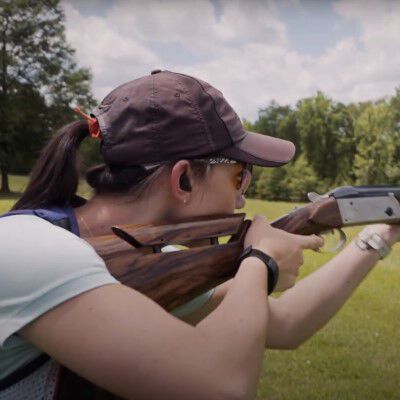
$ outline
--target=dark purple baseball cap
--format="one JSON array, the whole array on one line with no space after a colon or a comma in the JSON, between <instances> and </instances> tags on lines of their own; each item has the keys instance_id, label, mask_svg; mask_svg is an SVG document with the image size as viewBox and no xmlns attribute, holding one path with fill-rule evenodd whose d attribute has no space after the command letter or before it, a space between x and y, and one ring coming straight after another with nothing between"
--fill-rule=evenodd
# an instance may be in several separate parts
<instances>
[{"instance_id":1,"label":"dark purple baseball cap","mask_svg":"<svg viewBox=\"0 0 400 400\"><path fill-rule=\"evenodd\" d=\"M167 71L155 70L149 75L128 82L118 87L105 97L101 103L91 114L96 117L100 127L102 138L101 151L107 164L118 166L130 166L169 161L219 155L252 164L270 167L280 166L290 161L296 150L292 142L269 136L245 131L239 117L225 99L221 92L202 80L183 74Z\"/></svg>"}]
</instances>

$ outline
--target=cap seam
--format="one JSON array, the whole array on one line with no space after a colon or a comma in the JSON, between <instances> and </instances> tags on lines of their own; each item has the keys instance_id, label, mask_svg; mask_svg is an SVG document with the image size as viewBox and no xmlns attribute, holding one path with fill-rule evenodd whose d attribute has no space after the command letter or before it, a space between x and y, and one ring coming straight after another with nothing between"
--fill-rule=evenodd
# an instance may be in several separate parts
<instances>
[{"instance_id":1,"label":"cap seam","mask_svg":"<svg viewBox=\"0 0 400 400\"><path fill-rule=\"evenodd\" d=\"M158 133L160 132L158 128L156 126L156 119L158 111L158 107L156 103L156 98L155 79L155 74L153 74L152 77L152 92L150 97L150 101L152 120L152 129L153 131Z\"/></svg>"},{"instance_id":2,"label":"cap seam","mask_svg":"<svg viewBox=\"0 0 400 400\"><path fill-rule=\"evenodd\" d=\"M200 110L195 103L190 97L190 93L189 91L182 81L178 79L178 83L183 89L186 95L189 102L190 106L195 112L198 118L202 123L203 126L205 130L207 139L213 151L216 151L217 149L212 139L212 137L207 125Z\"/></svg>"},{"instance_id":3,"label":"cap seam","mask_svg":"<svg viewBox=\"0 0 400 400\"><path fill-rule=\"evenodd\" d=\"M209 94L201 83L194 77L179 73L176 74L188 77L189 77L198 83L203 90L212 101L215 113L216 113L218 117L221 121L227 132L229 137L231 140L232 144L237 143L235 142L234 142L232 138L229 130L225 122L221 117L217 110L215 102L213 97Z\"/></svg>"}]
</instances>

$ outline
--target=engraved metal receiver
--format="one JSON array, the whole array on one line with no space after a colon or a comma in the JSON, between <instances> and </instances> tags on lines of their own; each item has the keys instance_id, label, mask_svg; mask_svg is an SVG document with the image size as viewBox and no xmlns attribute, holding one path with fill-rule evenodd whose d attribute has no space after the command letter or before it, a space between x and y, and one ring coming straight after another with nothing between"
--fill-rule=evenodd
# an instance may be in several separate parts
<instances>
[{"instance_id":1,"label":"engraved metal receiver","mask_svg":"<svg viewBox=\"0 0 400 400\"><path fill-rule=\"evenodd\" d=\"M339 187L322 195L312 192L308 193L309 200L314 203L320 202L332 197L336 199L340 214L343 226L353 226L379 222L390 223L400 223L400 188L385 186L375 185L373 186L347 186ZM326 244L323 251L333 252L342 248L346 242L346 235L342 229L338 227L324 231L319 234L324 237Z\"/></svg>"}]
</instances>

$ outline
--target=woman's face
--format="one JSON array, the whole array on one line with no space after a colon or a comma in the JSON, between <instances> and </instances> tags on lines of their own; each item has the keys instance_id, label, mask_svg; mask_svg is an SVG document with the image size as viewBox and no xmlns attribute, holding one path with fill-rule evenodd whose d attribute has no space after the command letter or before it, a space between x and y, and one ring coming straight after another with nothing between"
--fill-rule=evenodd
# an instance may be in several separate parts
<instances>
[{"instance_id":1,"label":"woman's face","mask_svg":"<svg viewBox=\"0 0 400 400\"><path fill-rule=\"evenodd\" d=\"M207 169L204 176L200 177L196 174L188 160L179 160L167 173L168 179L164 180L166 187L165 189L169 191L168 201L166 201L164 190L160 190L160 186L157 186L158 198L159 203L163 209L161 220L171 222L177 222L194 217L204 217L223 214L232 214L237 209L243 208L245 204L245 199L241 188L242 174L245 167L243 163L208 165ZM186 177L190 185L190 189L183 188L181 182L182 176ZM246 180L248 184L250 179L249 171L246 171Z\"/></svg>"},{"instance_id":2,"label":"woman's face","mask_svg":"<svg viewBox=\"0 0 400 400\"><path fill-rule=\"evenodd\" d=\"M215 165L209 168L208 174L193 187L193 192L191 208L195 216L196 215L229 214L234 212L235 209L243 208L245 204L245 199L240 187L242 172L245 166L241 163L236 164L228 164Z\"/></svg>"}]
</instances>

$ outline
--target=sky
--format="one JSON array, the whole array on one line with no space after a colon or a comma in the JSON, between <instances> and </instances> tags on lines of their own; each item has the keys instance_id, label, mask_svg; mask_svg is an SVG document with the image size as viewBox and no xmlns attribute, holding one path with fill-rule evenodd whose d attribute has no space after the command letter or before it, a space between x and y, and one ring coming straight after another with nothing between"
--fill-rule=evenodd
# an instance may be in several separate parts
<instances>
[{"instance_id":1,"label":"sky","mask_svg":"<svg viewBox=\"0 0 400 400\"><path fill-rule=\"evenodd\" d=\"M66 15L66 33L68 41L76 51L78 66L89 67L93 75L93 93L99 101L116 86L148 74L153 70L158 69L181 72L203 79L221 91L240 117L255 121L259 109L265 107L273 100L283 105L295 105L297 101L321 91L336 101L348 102L370 100L393 95L396 87L400 87L400 0L394 0L145 0L64 0L62 4Z\"/></svg>"}]
</instances>

